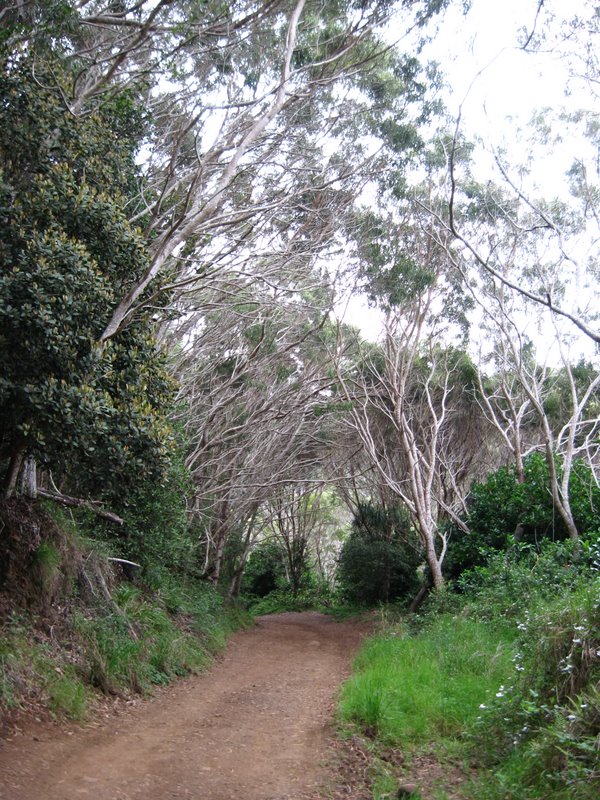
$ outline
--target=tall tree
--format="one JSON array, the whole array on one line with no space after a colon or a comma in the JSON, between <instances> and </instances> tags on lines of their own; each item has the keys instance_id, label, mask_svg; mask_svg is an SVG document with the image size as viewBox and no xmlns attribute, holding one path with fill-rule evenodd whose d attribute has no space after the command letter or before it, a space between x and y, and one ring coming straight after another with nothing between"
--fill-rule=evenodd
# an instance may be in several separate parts
<instances>
[{"instance_id":1,"label":"tall tree","mask_svg":"<svg viewBox=\"0 0 600 800\"><path fill-rule=\"evenodd\" d=\"M158 464L165 449L167 433L166 415L172 386L152 337L152 322L146 314L102 351L95 346L114 302L132 277L146 270L147 254L142 237L130 224L124 211L136 174L134 153L142 128L139 114L126 104L107 102L82 119L69 114L56 94L40 92L40 84L61 78L62 65L50 58L35 58L2 47L0 89L0 338L0 420L2 457L6 459L4 495L13 495L25 457L33 456L59 473L68 470L84 490L113 483L118 472L143 472Z\"/></svg>"},{"instance_id":2,"label":"tall tree","mask_svg":"<svg viewBox=\"0 0 600 800\"><path fill-rule=\"evenodd\" d=\"M453 321L462 319L444 247L427 230L426 219L412 201L408 200L378 226L379 234L362 249L363 265L373 297L388 311L382 346L363 351L362 362L345 365L343 349L339 348L338 377L345 397L352 407L347 422L358 434L368 456L388 487L408 510L419 534L435 587L443 586L442 564L447 544L442 522L448 516L463 526L464 504L463 499L479 445L466 448L464 430L459 434L458 418L469 419L470 413L462 415L463 392L474 382L474 370L461 386L463 363L460 355L442 342L451 338ZM479 438L475 432L471 444Z\"/></svg>"},{"instance_id":3,"label":"tall tree","mask_svg":"<svg viewBox=\"0 0 600 800\"><path fill-rule=\"evenodd\" d=\"M261 247L270 239L289 254L314 248L314 239L304 242L303 225L312 213L319 218L331 195L346 189L346 204L373 170L374 150L368 134L398 157L413 150L417 139L413 123L428 113L418 63L413 56L393 55L377 32L396 13L393 2L320 3L315 0L267 0L258 4L248 2L195 4L182 0L150 0L117 6L99 1L57 7L25 1L10 13L9 41L32 51L51 46L73 65L69 82L49 81L47 90L57 92L74 115L84 115L100 97L133 97L144 105L153 124L146 133L144 177L137 200L129 205L131 220L142 228L150 256L145 270L134 277L119 298L99 338L106 343L139 311L145 290L156 277L187 286L205 267L224 262L230 249ZM446 3L417 0L403 4L396 21L406 29L422 25Z\"/></svg>"}]
</instances>

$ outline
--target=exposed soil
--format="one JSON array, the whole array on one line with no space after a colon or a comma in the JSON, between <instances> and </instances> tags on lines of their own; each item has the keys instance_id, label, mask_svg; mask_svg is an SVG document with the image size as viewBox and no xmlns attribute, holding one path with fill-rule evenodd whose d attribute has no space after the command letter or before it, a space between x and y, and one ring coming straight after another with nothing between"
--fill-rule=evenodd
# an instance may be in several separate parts
<instances>
[{"instance_id":1,"label":"exposed soil","mask_svg":"<svg viewBox=\"0 0 600 800\"><path fill-rule=\"evenodd\" d=\"M338 686L349 671L351 659L369 626L353 621L339 623L323 615L307 611L260 618L254 628L234 634L225 653L207 673L183 681L163 691L150 701L137 704L86 726L28 725L0 743L0 799L7 800L69 800L86 797L95 800L232 800L305 800L318 796L321 789L338 795L334 785L340 777L331 763L332 723Z\"/></svg>"}]
</instances>

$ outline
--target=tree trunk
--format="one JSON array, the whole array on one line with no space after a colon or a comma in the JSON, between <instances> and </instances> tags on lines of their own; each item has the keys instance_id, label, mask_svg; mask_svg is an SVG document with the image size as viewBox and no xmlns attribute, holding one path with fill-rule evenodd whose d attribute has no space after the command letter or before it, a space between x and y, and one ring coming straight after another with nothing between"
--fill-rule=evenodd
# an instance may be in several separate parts
<instances>
[{"instance_id":1,"label":"tree trunk","mask_svg":"<svg viewBox=\"0 0 600 800\"><path fill-rule=\"evenodd\" d=\"M567 492L562 496L554 457L554 453L550 443L550 438L548 435L545 450L545 456L548 469L552 497L555 509L563 520L567 529L570 539L574 541L579 541L579 534L572 515L568 494L568 482L567 485Z\"/></svg>"},{"instance_id":2,"label":"tree trunk","mask_svg":"<svg viewBox=\"0 0 600 800\"><path fill-rule=\"evenodd\" d=\"M22 442L17 444L13 451L5 478L3 495L5 500L13 497L16 493L19 477L25 457L25 446Z\"/></svg>"},{"instance_id":3,"label":"tree trunk","mask_svg":"<svg viewBox=\"0 0 600 800\"><path fill-rule=\"evenodd\" d=\"M229 599L233 600L238 598L241 592L241 587L244 574L245 566L245 561L238 566L236 571L232 580L228 594Z\"/></svg>"},{"instance_id":4,"label":"tree trunk","mask_svg":"<svg viewBox=\"0 0 600 800\"><path fill-rule=\"evenodd\" d=\"M422 604L425 599L431 588L430 584L423 584L420 588L417 594L410 604L409 609L409 613L416 613Z\"/></svg>"},{"instance_id":5,"label":"tree trunk","mask_svg":"<svg viewBox=\"0 0 600 800\"><path fill-rule=\"evenodd\" d=\"M219 524L214 538L215 542L215 549L213 561L208 577L211 584L215 587L218 585L227 536L227 528L226 523L223 522Z\"/></svg>"},{"instance_id":6,"label":"tree trunk","mask_svg":"<svg viewBox=\"0 0 600 800\"><path fill-rule=\"evenodd\" d=\"M35 500L38 494L37 483L37 470L35 457L31 455L27 455L23 460L22 466L18 483L18 493L27 498Z\"/></svg>"},{"instance_id":7,"label":"tree trunk","mask_svg":"<svg viewBox=\"0 0 600 800\"><path fill-rule=\"evenodd\" d=\"M436 553L433 538L432 531L428 531L424 533L425 543L426 559L431 572L432 579L434 588L439 589L444 586L444 579L442 574L441 565Z\"/></svg>"}]
</instances>

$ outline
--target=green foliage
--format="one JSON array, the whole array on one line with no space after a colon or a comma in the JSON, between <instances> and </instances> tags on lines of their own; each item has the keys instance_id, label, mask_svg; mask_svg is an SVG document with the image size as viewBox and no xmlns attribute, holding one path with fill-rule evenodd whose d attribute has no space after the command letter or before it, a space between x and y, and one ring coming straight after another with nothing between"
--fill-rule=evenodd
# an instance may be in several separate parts
<instances>
[{"instance_id":1,"label":"green foliage","mask_svg":"<svg viewBox=\"0 0 600 800\"><path fill-rule=\"evenodd\" d=\"M113 692L124 689L145 693L155 684L167 683L174 677L197 669L209 662L207 653L189 634L185 635L173 623L164 609L142 597L140 591L132 587L122 586L114 598L119 612L78 614L75 621L77 631L84 643L89 682L107 692Z\"/></svg>"},{"instance_id":2,"label":"green foliage","mask_svg":"<svg viewBox=\"0 0 600 800\"><path fill-rule=\"evenodd\" d=\"M299 589L295 594L288 589L276 589L255 602L250 602L249 610L252 615L256 616L294 611L316 610L324 611L329 609L334 599L328 585L315 585Z\"/></svg>"},{"instance_id":3,"label":"green foliage","mask_svg":"<svg viewBox=\"0 0 600 800\"><path fill-rule=\"evenodd\" d=\"M242 585L242 595L262 598L275 591L285 580L284 554L279 544L271 540L264 540L252 552L247 562Z\"/></svg>"},{"instance_id":4,"label":"green foliage","mask_svg":"<svg viewBox=\"0 0 600 800\"><path fill-rule=\"evenodd\" d=\"M493 619L499 616L516 618L540 600L548 600L571 590L584 580L589 578L595 551L594 545L586 545L581 549L579 545L570 541L553 543L549 541L542 543L540 547L514 542L506 551L492 554L485 565L465 571L457 581L457 587L463 595L459 601L466 612L487 619Z\"/></svg>"},{"instance_id":5,"label":"green foliage","mask_svg":"<svg viewBox=\"0 0 600 800\"><path fill-rule=\"evenodd\" d=\"M374 304L380 303L387 307L397 307L417 299L435 281L435 275L430 271L420 266L411 255L405 240L389 221L371 212L364 212L354 221L360 233L359 240L361 259L361 273L365 283L370 301Z\"/></svg>"},{"instance_id":6,"label":"green foliage","mask_svg":"<svg viewBox=\"0 0 600 800\"><path fill-rule=\"evenodd\" d=\"M161 560L177 546L170 542L150 540L154 546L145 564L147 578L152 578L153 592L128 583L119 585L104 555L98 553L99 549L114 552L105 542L83 538L72 521L69 531L63 531L56 521L64 521L62 512L56 513L56 520L31 510L21 523L47 536L28 555L30 589L26 591L23 570L18 571L18 589L26 601L31 591L43 599L36 605L53 627L54 633L50 639L35 617L23 614L8 621L0 635L0 705L5 707L26 706L33 698L59 713L78 718L86 714L91 685L106 692L150 691L152 687L201 668L209 663L211 654L222 648L229 633L248 622L248 616L236 607L225 608L222 597L208 585L169 571ZM17 500L10 504L18 509L29 508L25 501ZM61 614L52 622L56 611L52 603L59 598ZM15 591L13 585L3 581L2 589ZM158 514L166 508L161 506L153 510Z\"/></svg>"},{"instance_id":7,"label":"green foliage","mask_svg":"<svg viewBox=\"0 0 600 800\"><path fill-rule=\"evenodd\" d=\"M420 583L416 570L421 561L421 553L415 537L411 531L408 517L402 508L386 509L377 505L366 503L359 506L354 519L351 533L342 546L338 562L337 579L342 595L352 603L374 604L408 597L416 592Z\"/></svg>"},{"instance_id":8,"label":"green foliage","mask_svg":"<svg viewBox=\"0 0 600 800\"><path fill-rule=\"evenodd\" d=\"M124 96L80 117L64 108L59 88L63 66L40 58L33 66L33 58L0 51L0 301L0 413L1 449L8 456L22 447L58 473L69 469L81 490L126 484L129 474L159 475L169 432L165 420L172 387L151 332L150 320L142 317L102 349L96 344L114 306L127 288L147 268L147 256L141 235L129 225L124 208L136 180L135 150L141 131L140 117Z\"/></svg>"},{"instance_id":9,"label":"green foliage","mask_svg":"<svg viewBox=\"0 0 600 800\"><path fill-rule=\"evenodd\" d=\"M142 565L144 581L154 588L161 586L173 574L193 574L198 561L198 532L191 524L185 499L191 494L191 478L184 462L184 452L182 448L172 451L161 481L141 480L125 495L118 493L112 501L112 506L122 517L124 521L121 527L89 515L85 516L84 529L94 540L109 543L112 553L131 560Z\"/></svg>"},{"instance_id":10,"label":"green foliage","mask_svg":"<svg viewBox=\"0 0 600 800\"><path fill-rule=\"evenodd\" d=\"M51 576L59 566L61 560L60 553L54 545L48 542L42 542L36 550L34 554L34 561L39 570L46 576Z\"/></svg>"},{"instance_id":11,"label":"green foliage","mask_svg":"<svg viewBox=\"0 0 600 800\"><path fill-rule=\"evenodd\" d=\"M406 628L397 626L368 640L361 650L354 664L354 675L343 687L340 709L342 719L359 725L366 733L391 746L429 741L433 737L457 736L468 723L477 717L479 704L489 699L510 670L512 651L510 630L504 625L492 626L476 620L458 619L445 615L437 619L426 629L415 635L408 635Z\"/></svg>"},{"instance_id":12,"label":"green foliage","mask_svg":"<svg viewBox=\"0 0 600 800\"><path fill-rule=\"evenodd\" d=\"M483 564L492 551L505 549L517 532L521 542L538 546L545 540L561 541L569 537L564 523L553 506L546 461L542 454L534 454L525 460L525 481L520 484L514 467L503 467L490 474L484 482L473 485L468 501L468 516L466 521L471 533L466 534L458 530L453 531L446 563L448 574L453 576L470 567ZM569 486L571 507L577 528L583 537L600 529L600 489L594 479L591 469L582 461L578 461L573 468Z\"/></svg>"},{"instance_id":13,"label":"green foliage","mask_svg":"<svg viewBox=\"0 0 600 800\"><path fill-rule=\"evenodd\" d=\"M86 678L95 686L106 692L125 690L148 693L154 685L169 683L173 678L201 669L209 664L211 654L223 646L227 635L241 619L237 614L226 614L221 599L210 587L199 584L174 583L164 585L155 597L144 596L138 588L128 585L120 586L114 597L115 605L112 609L100 608L77 613L75 621L76 630L84 645ZM173 614L177 614L179 622L174 621Z\"/></svg>"},{"instance_id":14,"label":"green foliage","mask_svg":"<svg viewBox=\"0 0 600 800\"><path fill-rule=\"evenodd\" d=\"M491 704L483 708L473 731L474 747L479 757L494 770L494 778L486 780L490 798L513 797L589 799L596 797L600 779L598 764L598 743L600 735L600 579L596 578L579 585L573 592L563 593L525 613L518 625L519 637L513 675L499 687Z\"/></svg>"},{"instance_id":15,"label":"green foliage","mask_svg":"<svg viewBox=\"0 0 600 800\"><path fill-rule=\"evenodd\" d=\"M83 719L87 713L90 693L76 667L68 658L66 653L59 654L49 641L35 641L29 623L24 619L13 615L4 626L0 634L0 709L6 709L23 707L34 698L39 702L47 704L50 709L58 714L68 716L74 719Z\"/></svg>"},{"instance_id":16,"label":"green foliage","mask_svg":"<svg viewBox=\"0 0 600 800\"><path fill-rule=\"evenodd\" d=\"M540 549L522 543L492 557L487 564L462 575L461 595L448 590L434 594L425 617L411 619L412 637L397 623L387 627L384 633L367 642L355 664L355 674L343 689L341 718L359 725L380 746L398 747L431 757L431 741L441 762L459 757L468 764L470 778L460 789L461 797L475 800L593 800L599 787L598 746L600 739L600 580L600 542L582 543L579 549L569 542L546 542Z\"/></svg>"}]
</instances>

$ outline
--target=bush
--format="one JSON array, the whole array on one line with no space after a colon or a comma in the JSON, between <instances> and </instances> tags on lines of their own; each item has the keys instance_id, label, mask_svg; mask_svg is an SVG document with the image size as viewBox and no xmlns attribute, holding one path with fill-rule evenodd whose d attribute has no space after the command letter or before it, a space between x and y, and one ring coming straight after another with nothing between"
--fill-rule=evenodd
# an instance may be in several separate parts
<instances>
[{"instance_id":1,"label":"bush","mask_svg":"<svg viewBox=\"0 0 600 800\"><path fill-rule=\"evenodd\" d=\"M224 645L227 633L240 624L240 617L225 610L220 596L211 587L189 584L174 583L163 587L162 591L153 597L142 595L140 590L129 585L120 586L114 596L113 608L90 609L76 614L75 627L84 644L85 666L91 683L106 692L116 692L125 689L138 692L148 692L153 685L167 683L173 678L195 671L207 665L210 659L210 654Z\"/></svg>"},{"instance_id":2,"label":"bush","mask_svg":"<svg viewBox=\"0 0 600 800\"><path fill-rule=\"evenodd\" d=\"M28 620L13 614L0 631L0 711L22 707L32 702L45 704L54 712L76 719L83 719L86 715L91 692L85 685L76 665L71 662L69 652L58 652L55 644L47 636L43 639L38 631L34 632Z\"/></svg>"},{"instance_id":3,"label":"bush","mask_svg":"<svg viewBox=\"0 0 600 800\"><path fill-rule=\"evenodd\" d=\"M342 546L338 562L337 579L343 597L352 603L375 604L379 602L388 602L413 595L420 585L417 569L422 559L420 548L410 527L410 523L404 509L394 508L390 510L370 504L362 504L358 509L354 519L351 533Z\"/></svg>"},{"instance_id":4,"label":"bush","mask_svg":"<svg viewBox=\"0 0 600 800\"><path fill-rule=\"evenodd\" d=\"M171 452L162 482L142 482L124 496L111 498L113 509L122 515L124 522L121 527L88 515L80 515L82 529L94 539L109 543L112 553L141 564L146 582L156 589L168 578L168 573L192 574L198 561L197 552L199 538L191 528L185 498L190 490L190 475L183 462L183 450Z\"/></svg>"},{"instance_id":5,"label":"bush","mask_svg":"<svg viewBox=\"0 0 600 800\"><path fill-rule=\"evenodd\" d=\"M464 596L462 601L464 612L488 619L493 619L500 616L517 618L541 601L551 599L577 586L583 578L589 578L595 551L594 545L585 545L580 553L580 545L569 541L554 543L546 540L538 549L532 545L513 542L505 552L493 553L485 564L464 572L456 582L456 586Z\"/></svg>"},{"instance_id":6,"label":"bush","mask_svg":"<svg viewBox=\"0 0 600 800\"><path fill-rule=\"evenodd\" d=\"M556 512L553 506L546 461L542 454L536 453L525 460L525 483L518 483L515 467L503 467L488 476L483 483L474 484L469 495L467 524L471 533L467 534L457 529L453 529L445 564L447 576L456 577L466 569L485 563L491 551L504 550L516 536L520 542L538 547L545 541L563 541L569 537L562 519ZM590 532L600 530L600 491L588 466L583 462L577 462L574 467L569 486L571 506L576 525L584 539Z\"/></svg>"},{"instance_id":7,"label":"bush","mask_svg":"<svg viewBox=\"0 0 600 800\"><path fill-rule=\"evenodd\" d=\"M597 797L600 780L598 753L600 738L600 694L597 687L600 676L600 577L582 582L573 592L565 592L530 611L526 611L518 625L519 637L512 678L498 688L492 703L483 709L473 731L474 750L494 771L493 792L490 786L490 798L519 797L589 799Z\"/></svg>"},{"instance_id":8,"label":"bush","mask_svg":"<svg viewBox=\"0 0 600 800\"><path fill-rule=\"evenodd\" d=\"M242 584L242 595L254 598L263 598L276 590L285 580L284 555L279 545L271 540L267 540L260 543L252 552L248 559Z\"/></svg>"},{"instance_id":9,"label":"bush","mask_svg":"<svg viewBox=\"0 0 600 800\"><path fill-rule=\"evenodd\" d=\"M250 613L256 616L293 611L318 610L328 610L333 601L330 589L326 584L305 587L294 594L288 589L278 589L261 598L255 602L251 601L249 608Z\"/></svg>"}]
</instances>

